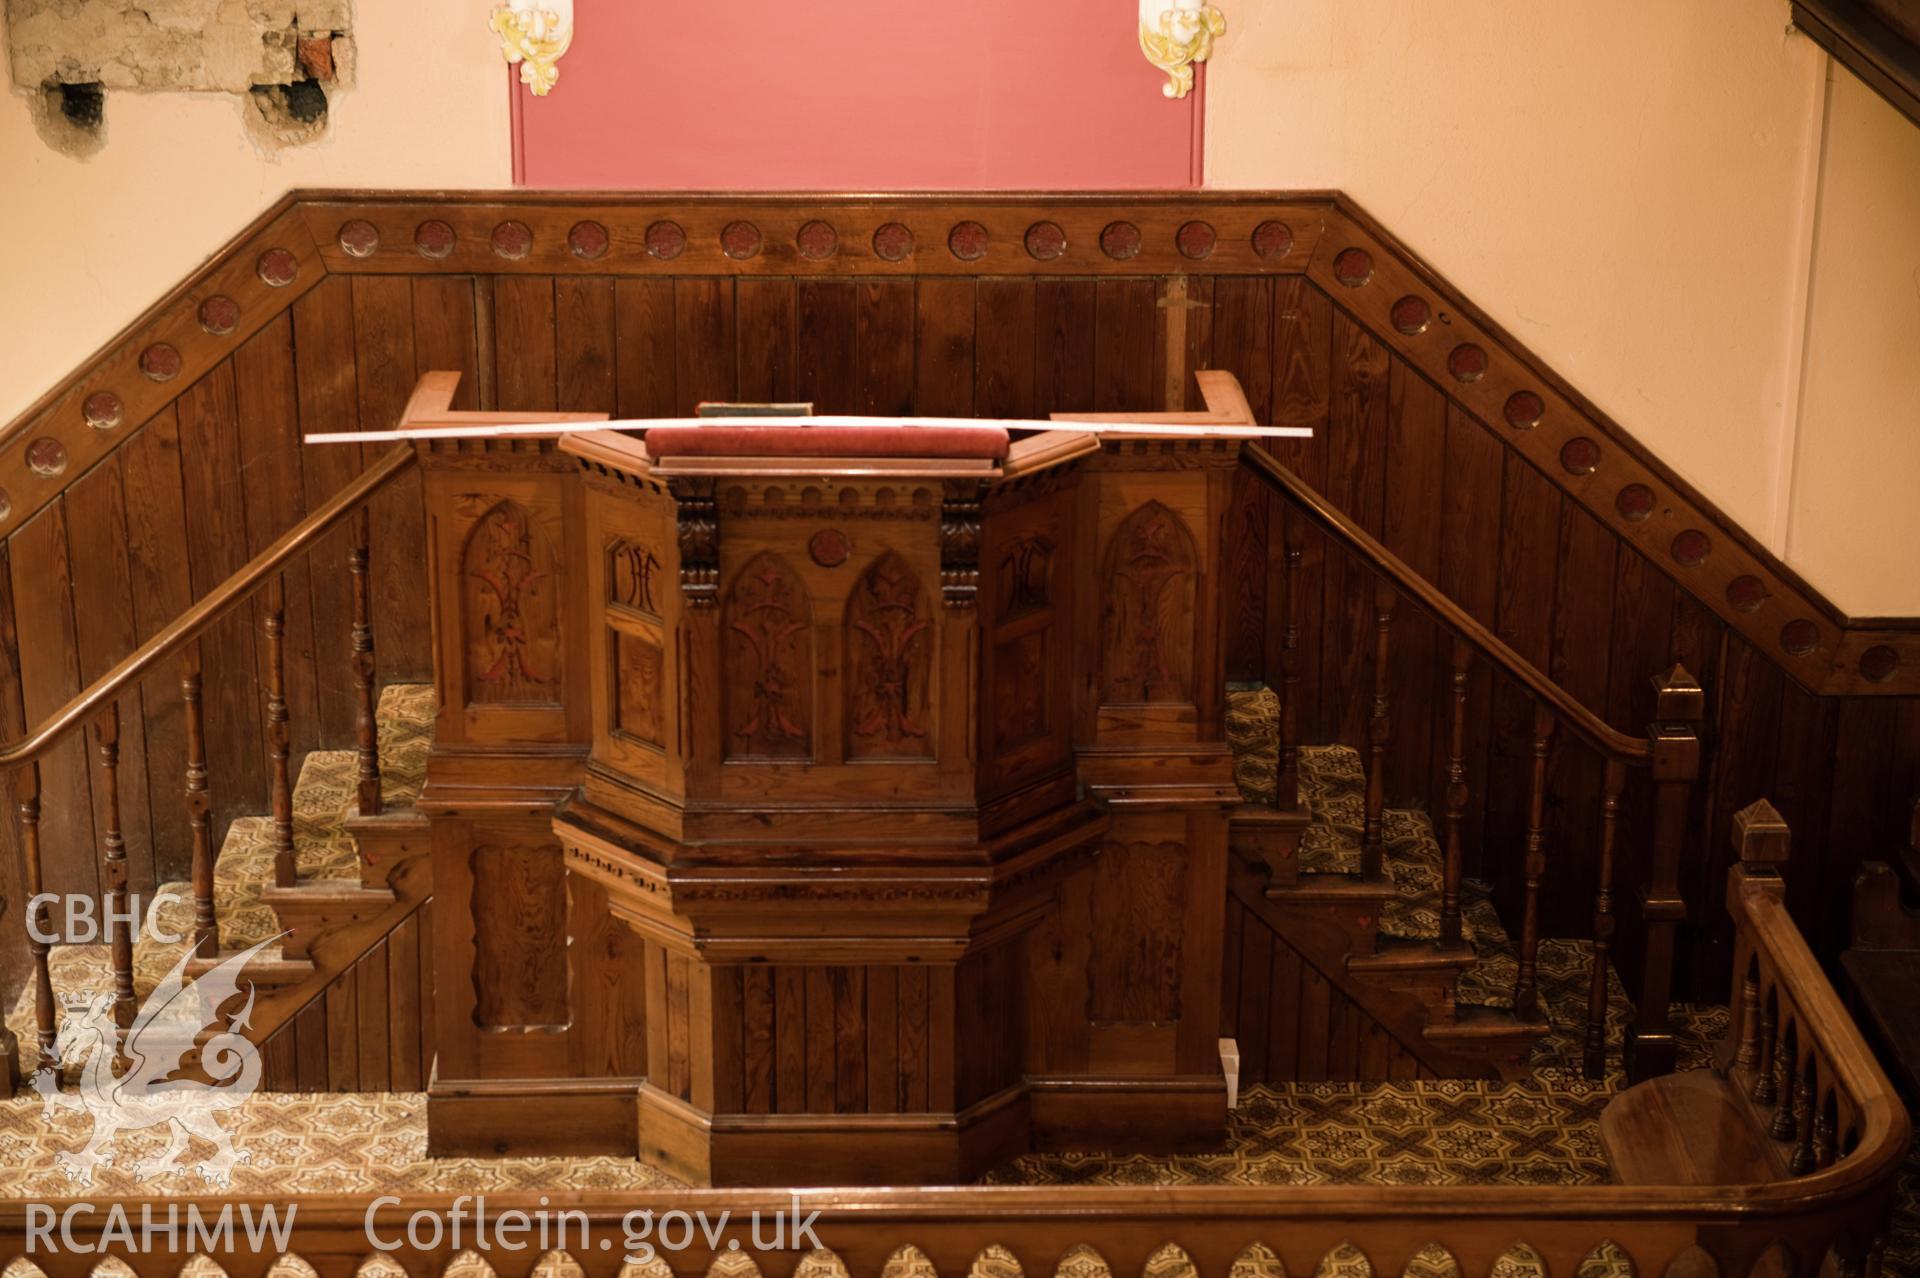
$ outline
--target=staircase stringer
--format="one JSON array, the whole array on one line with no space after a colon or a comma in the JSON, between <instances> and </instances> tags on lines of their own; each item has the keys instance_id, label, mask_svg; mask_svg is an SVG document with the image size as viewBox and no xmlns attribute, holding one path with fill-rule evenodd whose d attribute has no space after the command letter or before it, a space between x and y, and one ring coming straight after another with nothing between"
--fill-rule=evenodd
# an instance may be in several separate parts
<instances>
[{"instance_id":1,"label":"staircase stringer","mask_svg":"<svg viewBox=\"0 0 1920 1278\"><path fill-rule=\"evenodd\" d=\"M1424 1068L1437 1078L1500 1078L1502 1073L1494 1064L1472 1055L1454 1052L1424 1036L1427 1009L1417 999L1351 973L1347 961L1355 952L1352 935L1321 908L1288 904L1286 898L1267 895L1268 880L1254 868L1236 860L1229 870L1229 893L1246 909L1249 919L1269 930L1273 944L1287 946Z\"/></svg>"}]
</instances>

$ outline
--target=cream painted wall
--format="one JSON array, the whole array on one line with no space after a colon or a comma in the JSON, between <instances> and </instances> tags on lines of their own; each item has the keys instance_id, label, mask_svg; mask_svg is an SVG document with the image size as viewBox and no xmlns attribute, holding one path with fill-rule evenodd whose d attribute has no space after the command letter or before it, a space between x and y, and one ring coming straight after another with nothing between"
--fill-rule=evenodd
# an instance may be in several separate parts
<instances>
[{"instance_id":1,"label":"cream painted wall","mask_svg":"<svg viewBox=\"0 0 1920 1278\"><path fill-rule=\"evenodd\" d=\"M1920 543L1920 502L1895 487L1915 474L1920 376L1914 271L1920 239L1920 134L1855 83L1836 89L1821 168L1827 58L1809 39L1788 33L1786 6L1774 0L1487 0L1439 5L1412 0L1247 0L1226 6L1231 26L1207 70L1208 181L1221 188L1334 186L1345 190L1636 436L1851 614L1920 613L1920 575L1892 564L1898 548ZM1818 206L1820 264L1812 268Z\"/></svg>"},{"instance_id":2,"label":"cream painted wall","mask_svg":"<svg viewBox=\"0 0 1920 1278\"><path fill-rule=\"evenodd\" d=\"M1920 542L1920 130L1843 69L1834 76L1828 117L1810 297L1802 409L1798 423L1787 538L1788 558L1820 566L1817 581L1854 614L1920 614L1920 574L1913 555Z\"/></svg>"},{"instance_id":3,"label":"cream painted wall","mask_svg":"<svg viewBox=\"0 0 1920 1278\"><path fill-rule=\"evenodd\" d=\"M0 89L0 354L0 424L9 420L192 270L286 189L305 186L422 187L502 187L510 185L509 102L499 45L471 0L362 0L357 6L357 86L333 96L328 136L315 144L268 154L251 142L241 116L248 106L227 95L109 93L105 147L86 161L55 154L36 135L26 98Z\"/></svg>"}]
</instances>

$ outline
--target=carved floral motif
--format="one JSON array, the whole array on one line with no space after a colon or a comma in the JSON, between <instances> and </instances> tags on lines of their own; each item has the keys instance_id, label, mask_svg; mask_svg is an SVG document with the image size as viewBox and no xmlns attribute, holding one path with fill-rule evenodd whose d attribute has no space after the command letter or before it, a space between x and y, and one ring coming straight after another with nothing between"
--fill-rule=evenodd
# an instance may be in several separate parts
<instances>
[{"instance_id":1,"label":"carved floral motif","mask_svg":"<svg viewBox=\"0 0 1920 1278\"><path fill-rule=\"evenodd\" d=\"M1193 651L1197 554L1193 539L1181 517L1158 501L1149 501L1130 514L1114 532L1106 554L1103 601L1102 700L1111 704L1191 701L1192 697Z\"/></svg>"},{"instance_id":2,"label":"carved floral motif","mask_svg":"<svg viewBox=\"0 0 1920 1278\"><path fill-rule=\"evenodd\" d=\"M779 555L763 551L741 568L730 589L725 610L725 681L731 757L802 758L811 753L812 650L810 608L800 583Z\"/></svg>"},{"instance_id":3,"label":"carved floral motif","mask_svg":"<svg viewBox=\"0 0 1920 1278\"><path fill-rule=\"evenodd\" d=\"M508 64L520 66L519 79L537 96L544 96L552 90L558 79L557 61L568 51L574 32L573 0L506 0L491 14L489 26L501 41L503 54Z\"/></svg>"},{"instance_id":4,"label":"carved floral motif","mask_svg":"<svg viewBox=\"0 0 1920 1278\"><path fill-rule=\"evenodd\" d=\"M470 531L462 557L467 647L467 696L472 703L551 703L558 683L559 618L553 546L526 508L510 500L501 500L489 508Z\"/></svg>"},{"instance_id":5,"label":"carved floral motif","mask_svg":"<svg viewBox=\"0 0 1920 1278\"><path fill-rule=\"evenodd\" d=\"M1161 88L1167 98L1182 99L1192 90L1195 79L1194 64L1205 62L1210 57L1214 40L1226 31L1225 17L1218 8L1201 0L1141 0L1139 35L1140 46L1148 61L1168 75L1168 83Z\"/></svg>"},{"instance_id":6,"label":"carved floral motif","mask_svg":"<svg viewBox=\"0 0 1920 1278\"><path fill-rule=\"evenodd\" d=\"M1004 550L999 567L999 600L998 619L1003 621L1049 606L1051 594L1052 555L1055 547L1052 539L1043 533L1032 533L1011 541Z\"/></svg>"},{"instance_id":7,"label":"carved floral motif","mask_svg":"<svg viewBox=\"0 0 1920 1278\"><path fill-rule=\"evenodd\" d=\"M926 757L932 753L929 730L931 669L934 634L922 605L919 580L898 554L889 553L870 566L848 599L846 621L848 640L847 720L849 731L848 757Z\"/></svg>"}]
</instances>

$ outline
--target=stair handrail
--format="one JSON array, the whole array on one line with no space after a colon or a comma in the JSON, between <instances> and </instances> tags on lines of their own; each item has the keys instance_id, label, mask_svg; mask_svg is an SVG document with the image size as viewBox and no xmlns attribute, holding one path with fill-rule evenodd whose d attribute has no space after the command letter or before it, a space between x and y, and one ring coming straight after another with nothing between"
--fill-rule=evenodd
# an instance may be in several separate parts
<instances>
[{"instance_id":1,"label":"stair handrail","mask_svg":"<svg viewBox=\"0 0 1920 1278\"><path fill-rule=\"evenodd\" d=\"M1616 730L1412 568L1359 525L1335 507L1261 445L1250 443L1242 455L1255 471L1292 497L1317 524L1372 566L1441 623L1474 646L1504 672L1522 684L1605 756L1630 764L1647 764L1653 756L1648 740Z\"/></svg>"},{"instance_id":2,"label":"stair handrail","mask_svg":"<svg viewBox=\"0 0 1920 1278\"><path fill-rule=\"evenodd\" d=\"M209 793L197 639L264 588L267 645L266 734L272 796L276 885L292 887L297 876L293 838L292 790L285 676L285 566L340 523L354 516L347 559L352 585L352 629L358 809L365 816L379 813L380 795L372 633L368 574L369 499L416 461L416 445L402 442L386 452L363 472L24 736L0 749L0 773L7 777L16 809L28 912L27 929L38 1041L32 1060L43 1066L54 1063L57 1018L50 966L51 926L43 876L40 833L40 758L89 721L93 725L101 777L95 796L101 806L102 888L107 898L106 937L111 953L114 1023L123 1036L136 1016L128 861L120 817L120 698L163 661L181 655L187 750L184 793L191 833L195 951L211 958L219 948L213 884L215 855ZM18 1036L0 1026L0 1096L15 1094L25 1073Z\"/></svg>"},{"instance_id":3,"label":"stair handrail","mask_svg":"<svg viewBox=\"0 0 1920 1278\"><path fill-rule=\"evenodd\" d=\"M132 684L200 635L248 597L276 571L317 540L416 460L415 446L409 442L390 449L364 472L136 649L21 738L0 749L0 771L6 771L40 757L66 735L114 702Z\"/></svg>"}]
</instances>

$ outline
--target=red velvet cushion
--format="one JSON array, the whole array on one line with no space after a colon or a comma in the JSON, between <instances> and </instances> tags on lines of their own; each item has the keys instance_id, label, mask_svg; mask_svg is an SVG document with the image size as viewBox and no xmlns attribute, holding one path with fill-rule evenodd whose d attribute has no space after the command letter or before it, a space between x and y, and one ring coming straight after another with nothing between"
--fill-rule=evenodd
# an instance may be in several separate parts
<instances>
[{"instance_id":1,"label":"red velvet cushion","mask_svg":"<svg viewBox=\"0 0 1920 1278\"><path fill-rule=\"evenodd\" d=\"M650 428L645 436L647 450L652 457L777 457L784 456L961 458L1003 460L1008 453L1008 431L999 426L898 426L864 427L773 423L761 426L678 426Z\"/></svg>"}]
</instances>

